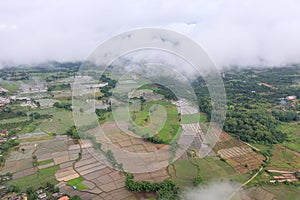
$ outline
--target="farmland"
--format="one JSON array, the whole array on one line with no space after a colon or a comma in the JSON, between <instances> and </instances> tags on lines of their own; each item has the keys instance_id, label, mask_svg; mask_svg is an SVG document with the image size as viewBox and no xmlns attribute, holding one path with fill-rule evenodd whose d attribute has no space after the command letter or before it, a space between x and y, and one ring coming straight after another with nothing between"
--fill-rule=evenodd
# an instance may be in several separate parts
<instances>
[{"instance_id":1,"label":"farmland","mask_svg":"<svg viewBox=\"0 0 300 200\"><path fill-rule=\"evenodd\" d=\"M295 151L300 152L300 124L296 122L292 122L294 123L282 123L277 126L277 129L282 131L286 133L288 137L286 138L288 139L281 144L286 147Z\"/></svg>"},{"instance_id":2,"label":"farmland","mask_svg":"<svg viewBox=\"0 0 300 200\"><path fill-rule=\"evenodd\" d=\"M300 195L300 191L299 187L293 186L287 186L283 185L281 186L263 186L263 189L270 192L275 195L277 199L281 199L284 200L284 199L288 200L292 200L297 199Z\"/></svg>"},{"instance_id":3,"label":"farmland","mask_svg":"<svg viewBox=\"0 0 300 200\"><path fill-rule=\"evenodd\" d=\"M71 127L74 123L72 115L72 113L73 112L62 109L54 108L45 108L47 109L42 109L38 112L41 114L46 114L51 115L53 116L49 119L42 120L42 123L38 126L36 128L37 130L41 130L41 131L59 134L64 134L70 126Z\"/></svg>"},{"instance_id":4,"label":"farmland","mask_svg":"<svg viewBox=\"0 0 300 200\"><path fill-rule=\"evenodd\" d=\"M175 162L168 167L168 173L169 173L171 178L175 181L175 183L182 187L185 186L183 187L193 186L193 182L198 173L198 169L197 166L196 166L190 162L185 160L179 160Z\"/></svg>"},{"instance_id":5,"label":"farmland","mask_svg":"<svg viewBox=\"0 0 300 200\"><path fill-rule=\"evenodd\" d=\"M50 160L45 160L38 163L38 166L40 166L48 164L53 162L53 159L48 159Z\"/></svg>"},{"instance_id":6,"label":"farmland","mask_svg":"<svg viewBox=\"0 0 300 200\"><path fill-rule=\"evenodd\" d=\"M18 186L19 188L23 188L25 189L29 187L35 188L36 189L41 185L45 184L48 182L54 184L58 183L57 182L54 176L56 170L60 169L59 168L58 166L54 166L52 167L46 168L41 170L37 173L19 178L17 178L10 182L10 184L14 184Z\"/></svg>"},{"instance_id":7,"label":"farmland","mask_svg":"<svg viewBox=\"0 0 300 200\"><path fill-rule=\"evenodd\" d=\"M203 159L199 158L194 158L190 160L179 160L175 162L168 167L168 171L171 177L179 186L184 187L188 187L193 186L193 182L195 178L199 175L204 181L206 183L217 181L233 180L241 183L247 180L247 178L250 176L246 174L244 175L239 174L234 168L224 161L221 161L219 157L208 157Z\"/></svg>"},{"instance_id":8,"label":"farmland","mask_svg":"<svg viewBox=\"0 0 300 200\"><path fill-rule=\"evenodd\" d=\"M158 139L164 143L169 143L177 133L180 125L178 112L175 105L172 104L166 101L154 101L147 103L143 106L143 110L141 111L132 112L132 117L137 125L142 126L142 130L136 130L137 135L142 135L148 133L149 135L153 135L158 138ZM161 106L165 109L166 113L166 120L163 125L161 122L162 110L158 108L157 109L157 105ZM149 111L152 112L151 122L155 123L156 122L158 124L154 124L155 128L151 128L147 130L147 127L150 121ZM152 132L151 134L151 130L157 130L157 132ZM152 108L152 111L149 110Z\"/></svg>"},{"instance_id":9,"label":"farmland","mask_svg":"<svg viewBox=\"0 0 300 200\"><path fill-rule=\"evenodd\" d=\"M259 154L252 150L253 149L244 143L232 137L226 133L222 132L218 142L216 144L213 149L216 153L220 154L222 158L227 160L229 164L235 168L238 172L243 174L249 172L251 173L254 170L259 168L262 164L265 159L265 157L260 154Z\"/></svg>"},{"instance_id":10,"label":"farmland","mask_svg":"<svg viewBox=\"0 0 300 200\"><path fill-rule=\"evenodd\" d=\"M198 122L205 123L207 122L207 118L204 114L196 113L195 114L183 115L181 115L181 123L183 124L196 123Z\"/></svg>"},{"instance_id":11,"label":"farmland","mask_svg":"<svg viewBox=\"0 0 300 200\"><path fill-rule=\"evenodd\" d=\"M67 185L70 186L74 187L75 186L77 190L82 190L87 189L89 188L85 185L81 183L85 180L81 177L77 177L79 178L72 179L68 181L67 180Z\"/></svg>"},{"instance_id":12,"label":"farmland","mask_svg":"<svg viewBox=\"0 0 300 200\"><path fill-rule=\"evenodd\" d=\"M211 105L207 98L202 96L203 92L196 89L199 105L184 98L178 98L169 90L157 84L147 84L129 93L129 111L121 106L111 111L111 86L104 88L89 88L86 90L95 92L96 99L92 99L94 95L85 94L89 99L80 104L79 123L89 124L97 113L99 126L89 127L83 130L84 137L79 139L73 119L70 83L74 80L72 71L69 78L65 68L61 75L54 72L48 74L38 73L34 78L24 81L17 81L9 87L6 80L5 85L9 91L8 95L13 95L21 99L13 100L2 108L0 124L2 148L6 150L2 160L1 176L11 172L12 179L6 182L10 185L15 185L24 190L29 187L36 189L48 182L54 184L61 192L79 196L83 199L91 199L152 198L158 195L154 193L128 191L125 172L132 173L139 184L160 183L169 178L182 189L198 187L215 182L228 182L248 183L244 189L256 194L250 197L258 198L262 197L284 199L283 193L290 199L296 198L299 193L295 172L300 169L299 156L299 127L297 112L298 100L281 103L281 99L286 97L285 89L275 83L257 84L260 73L248 74L237 77L240 72L227 72L224 79L228 96L228 117L225 122L225 129L207 157L201 158L198 150L201 146L210 121L209 109ZM144 81L136 78L132 80L129 75L121 82L120 91ZM293 180L287 184L283 182L274 182L275 178L292 172ZM197 136L199 140L193 140L190 146L185 145L192 136ZM100 77L114 83L113 75ZM15 141L15 146L8 146L4 140ZM297 93L297 86L294 85L289 93ZM272 172L267 170L286 170L288 173ZM250 179L258 169L262 169L254 179ZM85 110L88 114L86 118L80 118ZM97 110L89 109L94 103ZM249 85L244 83L243 79L248 80ZM105 138L100 132L105 132ZM252 85L251 79L255 79Z\"/></svg>"},{"instance_id":13,"label":"farmland","mask_svg":"<svg viewBox=\"0 0 300 200\"><path fill-rule=\"evenodd\" d=\"M273 169L292 170L299 169L300 167L300 155L290 150L287 150L283 147L279 145L275 145L273 151L273 155L268 166L269 169Z\"/></svg>"}]
</instances>

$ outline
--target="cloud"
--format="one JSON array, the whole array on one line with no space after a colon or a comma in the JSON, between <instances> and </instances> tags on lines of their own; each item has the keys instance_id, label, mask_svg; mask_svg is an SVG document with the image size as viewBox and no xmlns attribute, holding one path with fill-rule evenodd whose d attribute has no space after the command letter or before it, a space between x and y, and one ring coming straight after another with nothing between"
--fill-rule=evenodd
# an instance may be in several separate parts
<instances>
[{"instance_id":1,"label":"cloud","mask_svg":"<svg viewBox=\"0 0 300 200\"><path fill-rule=\"evenodd\" d=\"M191 189L184 192L182 196L182 199L195 200L207 199L208 200L227 200L231 199L228 197L236 197L241 194L239 193L237 189L238 189L238 185L234 183L224 182L220 182L216 183L212 183L208 185L204 186L203 185L196 189Z\"/></svg>"},{"instance_id":2,"label":"cloud","mask_svg":"<svg viewBox=\"0 0 300 200\"><path fill-rule=\"evenodd\" d=\"M43 62L49 60L67 61L72 60L82 60L99 44L113 35L135 28L146 27L157 27L166 28L180 32L189 36L196 41L203 47L218 66L229 65L279 65L294 62L300 62L300 2L293 0L268 0L264 1L254 0L239 1L235 0L222 1L218 0L206 1L154 0L150 1L142 0L117 1L111 0L88 0L84 1L76 0L55 0L46 2L35 0L20 1L16 0L0 1L0 62L20 63Z\"/></svg>"}]
</instances>

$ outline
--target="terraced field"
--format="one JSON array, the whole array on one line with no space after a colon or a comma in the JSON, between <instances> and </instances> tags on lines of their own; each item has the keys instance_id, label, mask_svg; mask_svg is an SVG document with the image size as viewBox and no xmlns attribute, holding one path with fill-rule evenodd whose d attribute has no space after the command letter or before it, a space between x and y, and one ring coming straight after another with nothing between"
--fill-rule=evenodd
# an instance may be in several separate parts
<instances>
[{"instance_id":1,"label":"terraced field","mask_svg":"<svg viewBox=\"0 0 300 200\"><path fill-rule=\"evenodd\" d=\"M223 158L227 160L229 164L235 168L239 173L244 174L250 172L250 173L254 170L259 168L262 164L265 157L253 151L251 147L250 147L244 143L236 139L235 139L226 133L222 132L218 142L216 144L213 149L213 150Z\"/></svg>"}]
</instances>

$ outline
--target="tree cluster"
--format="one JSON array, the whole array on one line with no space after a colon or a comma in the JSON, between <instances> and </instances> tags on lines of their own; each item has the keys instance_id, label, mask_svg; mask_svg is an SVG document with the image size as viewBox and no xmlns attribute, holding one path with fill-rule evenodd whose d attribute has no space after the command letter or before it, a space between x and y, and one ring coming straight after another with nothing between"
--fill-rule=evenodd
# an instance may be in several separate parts
<instances>
[{"instance_id":1,"label":"tree cluster","mask_svg":"<svg viewBox=\"0 0 300 200\"><path fill-rule=\"evenodd\" d=\"M162 199L175 200L179 199L178 194L179 196L180 191L179 189L173 181L169 179L164 180L163 182L157 183L151 183L147 181L135 181L133 175L129 173L125 173L126 177L126 183L125 181L126 186L130 191L141 192L156 192L158 199Z\"/></svg>"},{"instance_id":2,"label":"tree cluster","mask_svg":"<svg viewBox=\"0 0 300 200\"><path fill-rule=\"evenodd\" d=\"M54 106L52 107L61 108L72 111L72 104L70 103L64 103L66 102L58 103L60 102L56 102L52 105Z\"/></svg>"},{"instance_id":3,"label":"tree cluster","mask_svg":"<svg viewBox=\"0 0 300 200\"><path fill-rule=\"evenodd\" d=\"M255 110L247 109L235 109L227 111L227 117L224 126L224 130L230 133L244 141L249 142L256 142L268 144L278 143L282 142L286 139L287 135L280 131L276 130L276 126L278 122L272 115L272 114L263 110L253 109Z\"/></svg>"}]
</instances>

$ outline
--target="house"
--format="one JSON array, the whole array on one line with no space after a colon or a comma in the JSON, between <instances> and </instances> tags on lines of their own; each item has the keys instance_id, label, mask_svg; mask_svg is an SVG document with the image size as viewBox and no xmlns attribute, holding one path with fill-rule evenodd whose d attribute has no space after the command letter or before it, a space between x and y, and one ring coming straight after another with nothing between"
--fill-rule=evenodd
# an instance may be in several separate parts
<instances>
[{"instance_id":1,"label":"house","mask_svg":"<svg viewBox=\"0 0 300 200\"><path fill-rule=\"evenodd\" d=\"M40 199L44 199L48 196L47 195L46 193L41 193L43 194L39 194L38 197Z\"/></svg>"},{"instance_id":2,"label":"house","mask_svg":"<svg viewBox=\"0 0 300 200\"><path fill-rule=\"evenodd\" d=\"M28 199L28 195L26 193L22 193L21 198L22 196L22 200L27 200Z\"/></svg>"},{"instance_id":3,"label":"house","mask_svg":"<svg viewBox=\"0 0 300 200\"><path fill-rule=\"evenodd\" d=\"M4 139L0 138L0 145L5 142Z\"/></svg>"},{"instance_id":4,"label":"house","mask_svg":"<svg viewBox=\"0 0 300 200\"><path fill-rule=\"evenodd\" d=\"M286 100L285 99L281 99L280 102L282 104L286 104Z\"/></svg>"},{"instance_id":5,"label":"house","mask_svg":"<svg viewBox=\"0 0 300 200\"><path fill-rule=\"evenodd\" d=\"M16 136L11 137L12 140L15 140L19 138Z\"/></svg>"},{"instance_id":6,"label":"house","mask_svg":"<svg viewBox=\"0 0 300 200\"><path fill-rule=\"evenodd\" d=\"M69 197L68 196L64 196L58 199L59 200L69 200Z\"/></svg>"},{"instance_id":7,"label":"house","mask_svg":"<svg viewBox=\"0 0 300 200\"><path fill-rule=\"evenodd\" d=\"M1 133L0 131L0 136L3 137L7 137L7 134L5 133Z\"/></svg>"},{"instance_id":8,"label":"house","mask_svg":"<svg viewBox=\"0 0 300 200\"><path fill-rule=\"evenodd\" d=\"M8 90L4 88L0 87L0 93L3 92L8 92Z\"/></svg>"},{"instance_id":9,"label":"house","mask_svg":"<svg viewBox=\"0 0 300 200\"><path fill-rule=\"evenodd\" d=\"M11 177L9 176L3 176L2 179L3 181L7 181L11 179Z\"/></svg>"},{"instance_id":10,"label":"house","mask_svg":"<svg viewBox=\"0 0 300 200\"><path fill-rule=\"evenodd\" d=\"M7 132L7 130L6 129L2 129L1 131L0 129L0 133L6 134Z\"/></svg>"},{"instance_id":11,"label":"house","mask_svg":"<svg viewBox=\"0 0 300 200\"><path fill-rule=\"evenodd\" d=\"M10 103L10 99L9 99L5 97L0 97L0 103L3 104L9 104Z\"/></svg>"},{"instance_id":12,"label":"house","mask_svg":"<svg viewBox=\"0 0 300 200\"><path fill-rule=\"evenodd\" d=\"M1 185L0 188L0 190L5 190L6 188L6 186L5 185Z\"/></svg>"},{"instance_id":13,"label":"house","mask_svg":"<svg viewBox=\"0 0 300 200\"><path fill-rule=\"evenodd\" d=\"M42 194L43 193L43 189L39 189L41 190L37 190L36 193L38 194Z\"/></svg>"},{"instance_id":14,"label":"house","mask_svg":"<svg viewBox=\"0 0 300 200\"><path fill-rule=\"evenodd\" d=\"M291 101L296 100L296 96L288 96L285 98L289 101Z\"/></svg>"},{"instance_id":15,"label":"house","mask_svg":"<svg viewBox=\"0 0 300 200\"><path fill-rule=\"evenodd\" d=\"M21 196L13 196L15 197L11 197L11 200L21 200Z\"/></svg>"},{"instance_id":16,"label":"house","mask_svg":"<svg viewBox=\"0 0 300 200\"><path fill-rule=\"evenodd\" d=\"M56 192L52 194L51 197L57 199L64 196L64 193L60 192Z\"/></svg>"}]
</instances>

